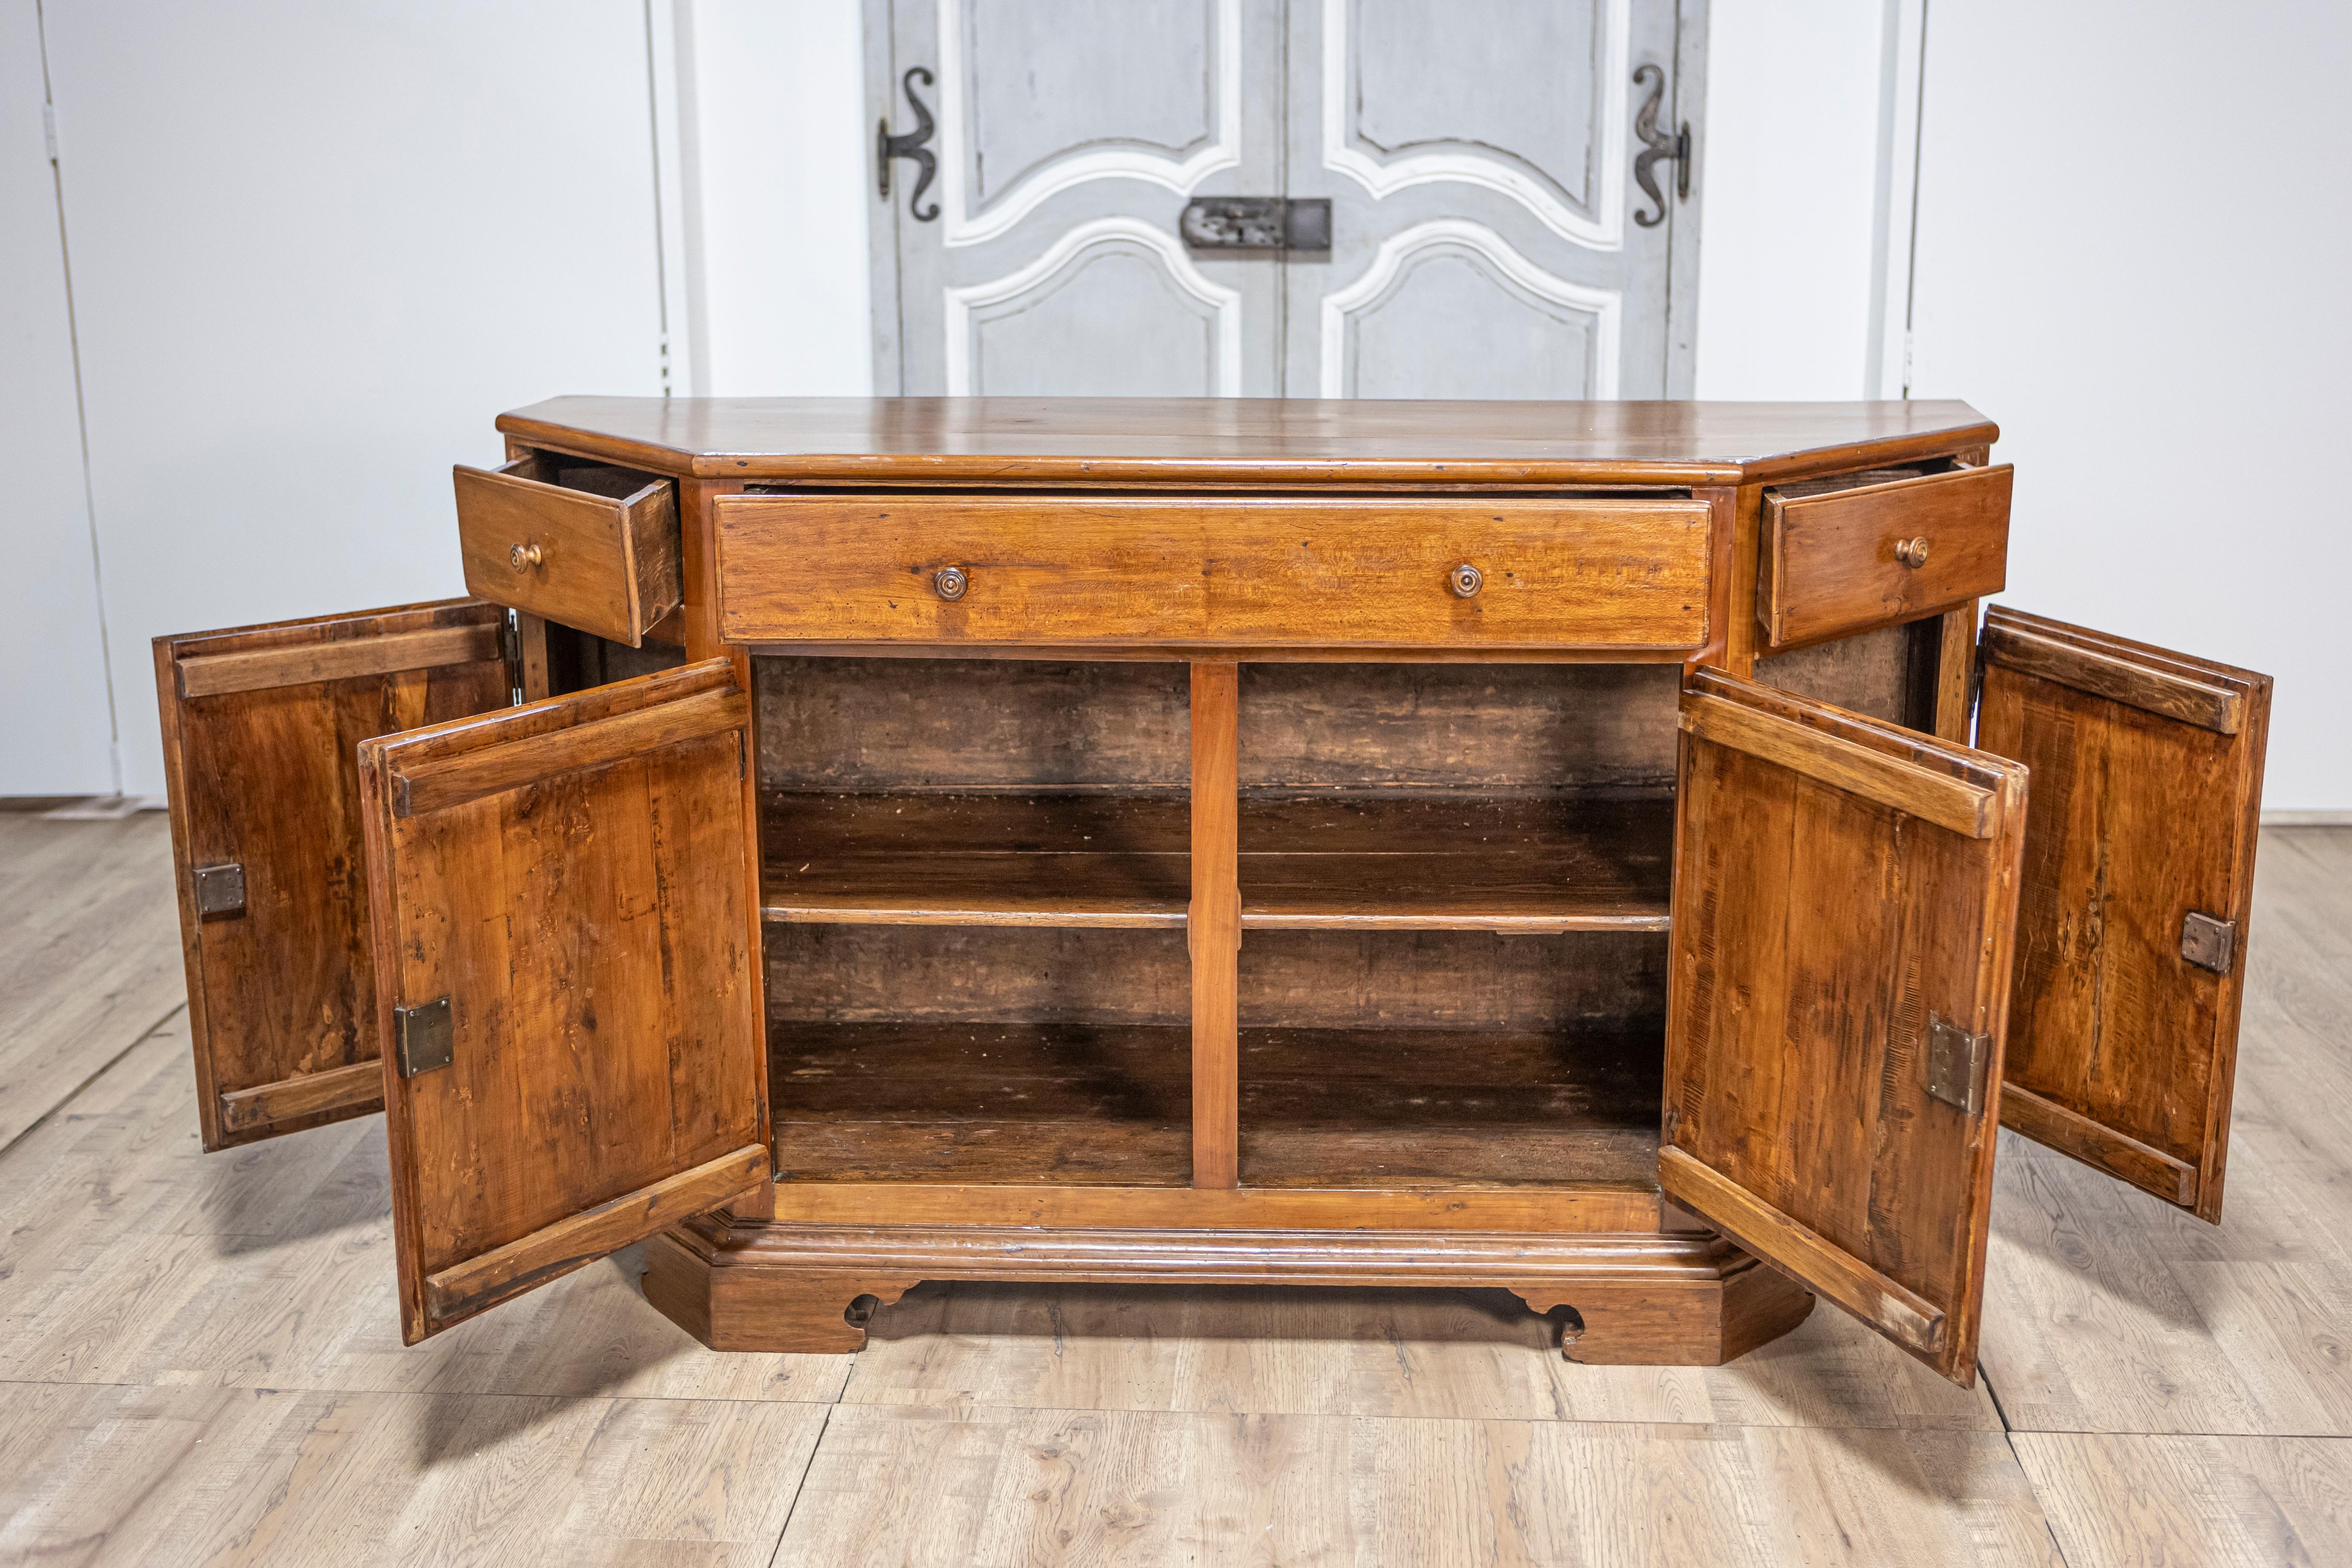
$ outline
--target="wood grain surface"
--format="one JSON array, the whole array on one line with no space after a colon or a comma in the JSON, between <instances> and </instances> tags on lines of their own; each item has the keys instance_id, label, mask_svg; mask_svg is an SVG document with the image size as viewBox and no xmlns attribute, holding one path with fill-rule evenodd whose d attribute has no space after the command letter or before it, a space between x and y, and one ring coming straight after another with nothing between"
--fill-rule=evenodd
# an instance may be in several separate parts
<instances>
[{"instance_id":1,"label":"wood grain surface","mask_svg":"<svg viewBox=\"0 0 2352 1568\"><path fill-rule=\"evenodd\" d=\"M2032 770L2006 1079L2035 1098L2004 1101L2004 1122L2218 1224L2221 1211L2271 692L2269 678L1995 607L1987 614L1979 743ZM2196 912L2236 926L2228 973L2214 973L2182 957L2183 921Z\"/></svg>"},{"instance_id":2,"label":"wood grain surface","mask_svg":"<svg viewBox=\"0 0 2352 1568\"><path fill-rule=\"evenodd\" d=\"M811 483L1016 484L1052 480L1095 486L1173 483L1276 485L1735 485L1911 461L1964 451L1996 440L1998 428L1962 402L1918 400L1852 403L1523 402L1276 399L824 398L677 398L575 396L555 398L500 416L498 429L531 445L669 473L742 479L793 479Z\"/></svg>"},{"instance_id":3,"label":"wood grain surface","mask_svg":"<svg viewBox=\"0 0 2352 1568\"><path fill-rule=\"evenodd\" d=\"M640 1237L676 1217L667 1184L728 1156L727 1174L748 1181L757 1166L740 1153L768 1142L765 1062L758 1025L756 913L748 904L750 841L741 805L750 704L731 663L715 660L515 709L503 715L369 742L360 756L375 946L399 959L377 972L376 1017L388 1038L395 1008L451 999L454 1064L409 1078L385 1073L404 1338L412 1342ZM400 816L394 780L465 770L520 751L539 765L526 777L489 762L499 793L467 790ZM703 714L715 699L732 716L722 729L699 718L672 733L664 712ZM690 1196L714 1205L727 1183L707 1169ZM662 738L645 749L648 723Z\"/></svg>"},{"instance_id":4,"label":"wood grain surface","mask_svg":"<svg viewBox=\"0 0 2352 1568\"><path fill-rule=\"evenodd\" d=\"M2016 765L1705 671L1685 694L1685 709L1739 712L1741 744L1717 742L1704 723L1684 727L1665 1081L1667 1142L1659 1173L1665 1193L1965 1385L1973 1379L1995 1141L1990 1081L1998 1079L2023 814L2024 773ZM1972 1115L1927 1093L1931 1016L1989 1037L1985 1108ZM1943 798L1921 784L1982 797L1989 808L1948 826L1918 812ZM1874 767L1848 766L1855 753L1873 756Z\"/></svg>"},{"instance_id":5,"label":"wood grain surface","mask_svg":"<svg viewBox=\"0 0 2352 1568\"><path fill-rule=\"evenodd\" d=\"M764 645L864 643L1411 647L1584 647L1653 651L1696 649L1707 640L1712 515L1703 503L1675 499L1146 497L793 494L726 496L715 503L721 632L729 640ZM1483 575L1473 594L1462 595L1450 575L1465 564ZM937 590L939 574L953 569L966 584L952 599Z\"/></svg>"},{"instance_id":6,"label":"wood grain surface","mask_svg":"<svg viewBox=\"0 0 2352 1568\"><path fill-rule=\"evenodd\" d=\"M683 601L678 508L675 484L656 475L604 468L560 468L553 462L525 459L492 472L457 465L454 475L461 558L468 592L634 647ZM519 570L514 551L535 552Z\"/></svg>"},{"instance_id":7,"label":"wood grain surface","mask_svg":"<svg viewBox=\"0 0 2352 1568\"><path fill-rule=\"evenodd\" d=\"M225 1148L380 1109L382 1090L352 1069L379 1057L355 751L362 740L506 707L513 684L497 635L504 613L488 605L454 601L155 640L153 651L205 1146ZM200 915L193 889L196 868L231 863L243 867L244 907L235 913Z\"/></svg>"},{"instance_id":8,"label":"wood grain surface","mask_svg":"<svg viewBox=\"0 0 2352 1568\"><path fill-rule=\"evenodd\" d=\"M1969 468L1849 487L1839 481L1772 489L1765 495L1758 608L1772 647L1789 647L1946 610L2000 590L2005 583L2013 469L2005 466ZM1915 566L1898 556L1897 546L1924 542L1927 558Z\"/></svg>"}]
</instances>

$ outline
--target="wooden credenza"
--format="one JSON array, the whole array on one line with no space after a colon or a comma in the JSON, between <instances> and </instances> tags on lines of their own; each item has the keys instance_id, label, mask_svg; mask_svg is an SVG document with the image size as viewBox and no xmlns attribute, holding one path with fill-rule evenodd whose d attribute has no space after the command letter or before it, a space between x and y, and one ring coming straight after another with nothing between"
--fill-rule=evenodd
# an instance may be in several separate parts
<instances>
[{"instance_id":1,"label":"wooden credenza","mask_svg":"<svg viewBox=\"0 0 2352 1568\"><path fill-rule=\"evenodd\" d=\"M385 1110L404 1331L413 1343L624 1246L645 1243L646 1299L715 1348L855 1349L867 1314L920 1280L960 1279L1501 1286L1561 1319L1565 1352L1585 1362L1715 1363L1785 1332L1823 1295L1958 1382L1973 1379L1997 1123L2219 1221L2270 682L2258 675L1979 603L2004 584L2011 472L1988 460L1996 428L1964 405L560 399L501 417L509 462L456 475L468 599L157 640L204 1139L218 1149Z\"/></svg>"}]
</instances>

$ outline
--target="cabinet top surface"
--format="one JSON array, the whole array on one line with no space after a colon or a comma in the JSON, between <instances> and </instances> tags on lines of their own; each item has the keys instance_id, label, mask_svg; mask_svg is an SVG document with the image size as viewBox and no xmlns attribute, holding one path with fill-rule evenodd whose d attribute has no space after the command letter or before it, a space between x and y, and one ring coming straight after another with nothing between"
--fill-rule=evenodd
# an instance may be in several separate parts
<instances>
[{"instance_id":1,"label":"cabinet top surface","mask_svg":"<svg viewBox=\"0 0 2352 1568\"><path fill-rule=\"evenodd\" d=\"M1818 403L1430 401L1096 398L679 398L563 396L500 416L498 429L518 438L650 470L715 479L792 479L810 482L1305 483L1722 485L1762 481L1935 455L1994 441L1998 427L1958 401Z\"/></svg>"}]
</instances>

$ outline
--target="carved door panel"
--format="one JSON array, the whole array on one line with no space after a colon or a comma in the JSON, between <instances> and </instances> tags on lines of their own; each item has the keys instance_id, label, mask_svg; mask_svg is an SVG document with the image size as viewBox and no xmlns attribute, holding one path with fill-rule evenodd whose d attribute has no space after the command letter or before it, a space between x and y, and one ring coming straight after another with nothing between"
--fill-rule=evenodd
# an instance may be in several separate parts
<instances>
[{"instance_id":1,"label":"carved door panel","mask_svg":"<svg viewBox=\"0 0 2352 1568\"><path fill-rule=\"evenodd\" d=\"M1680 63L1675 0L1289 0L1287 195L1331 200L1333 247L1327 260L1286 267L1286 386L1287 396L1589 399L1690 396L1691 322L1671 319L1676 231L1695 278L1696 201L1676 198L1675 162L1654 165L1661 198L1653 202L1633 179L1636 119L1654 89L1661 96L1654 121L1666 135L1701 116L1700 15Z\"/></svg>"},{"instance_id":2,"label":"carved door panel","mask_svg":"<svg viewBox=\"0 0 2352 1568\"><path fill-rule=\"evenodd\" d=\"M1983 629L1979 745L2032 769L2010 1040L2001 1104L2003 1124L2213 1222L2220 1220L2271 690L2270 678L1994 606Z\"/></svg>"},{"instance_id":3,"label":"carved door panel","mask_svg":"<svg viewBox=\"0 0 2352 1568\"><path fill-rule=\"evenodd\" d=\"M379 1021L391 1058L385 1082L403 1336L412 1343L760 1184L771 1167L757 914L743 775L749 747L749 702L731 660L709 660L465 721L365 742L360 759Z\"/></svg>"},{"instance_id":4,"label":"carved door panel","mask_svg":"<svg viewBox=\"0 0 2352 1568\"><path fill-rule=\"evenodd\" d=\"M1178 216L1192 195L1280 193L1280 0L868 0L869 96L883 91L892 130L918 123L910 97L927 100L938 129L924 149L937 159L938 180L917 197L917 163L897 159L874 227L877 390L918 395L1279 395L1278 268L1263 258L1193 256L1179 237Z\"/></svg>"},{"instance_id":5,"label":"carved door panel","mask_svg":"<svg viewBox=\"0 0 2352 1568\"><path fill-rule=\"evenodd\" d=\"M893 132L911 137L929 113L936 181L918 196L916 159L895 157L871 226L877 391L911 395L1086 395L1561 398L1689 396L1698 194L1676 195L1682 163L1655 163L1656 203L1636 184L1637 122L1656 87L1655 127L1667 142L1704 109L1705 0L866 0L868 100ZM1329 201L1328 250L1227 252L1187 248L1177 222L1189 198L1216 195Z\"/></svg>"},{"instance_id":6,"label":"carved door panel","mask_svg":"<svg viewBox=\"0 0 2352 1568\"><path fill-rule=\"evenodd\" d=\"M203 1142L215 1151L380 1110L382 1080L373 1007L355 749L364 738L491 710L511 702L515 679L503 650L503 609L461 600L156 639L153 643Z\"/></svg>"},{"instance_id":7,"label":"carved door panel","mask_svg":"<svg viewBox=\"0 0 2352 1568\"><path fill-rule=\"evenodd\" d=\"M1661 1185L1668 1195L1963 1386L1973 1383L1988 1227L2000 1067L2026 796L2024 770L2011 763L1707 670L1683 694Z\"/></svg>"}]
</instances>

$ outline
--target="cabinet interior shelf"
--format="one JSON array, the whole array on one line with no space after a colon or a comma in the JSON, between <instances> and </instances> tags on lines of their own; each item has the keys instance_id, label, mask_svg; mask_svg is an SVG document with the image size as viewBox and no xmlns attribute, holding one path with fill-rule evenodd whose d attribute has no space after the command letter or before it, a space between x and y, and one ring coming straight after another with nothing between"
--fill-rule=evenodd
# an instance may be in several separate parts
<instances>
[{"instance_id":1,"label":"cabinet interior shelf","mask_svg":"<svg viewBox=\"0 0 2352 1568\"><path fill-rule=\"evenodd\" d=\"M900 1022L840 1024L775 1020L770 1044L780 1181L1185 1186L1191 1176L1191 1033L1182 1026ZM1255 1188L1399 1188L1469 1185L1654 1185L1661 1071L1656 1025L1619 1023L1565 1030L1247 1027L1239 1031L1239 1123L1242 1184Z\"/></svg>"},{"instance_id":2,"label":"cabinet interior shelf","mask_svg":"<svg viewBox=\"0 0 2352 1568\"><path fill-rule=\"evenodd\" d=\"M1242 924L1245 930L1339 928L1503 931L1529 933L1666 930L1673 805L1667 799L1598 800L1567 797L1456 799L1328 794L1242 800L1239 825ZM1189 806L1181 795L772 794L763 810L763 913L770 921L841 923L1182 927L1190 897Z\"/></svg>"}]
</instances>

